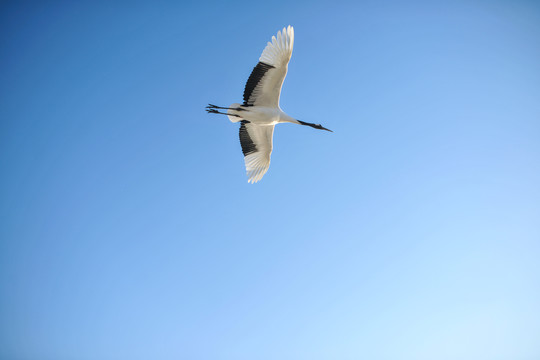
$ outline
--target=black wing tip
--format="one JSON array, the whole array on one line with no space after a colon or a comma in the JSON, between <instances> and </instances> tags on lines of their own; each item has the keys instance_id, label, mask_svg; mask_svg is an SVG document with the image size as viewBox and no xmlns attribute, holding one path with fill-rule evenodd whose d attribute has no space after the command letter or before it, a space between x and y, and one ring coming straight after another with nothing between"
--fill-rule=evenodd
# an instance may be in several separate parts
<instances>
[{"instance_id":1,"label":"black wing tip","mask_svg":"<svg viewBox=\"0 0 540 360\"><path fill-rule=\"evenodd\" d=\"M243 96L244 100L243 106L252 106L254 101L250 101L250 97L257 86L268 70L275 68L275 66L259 61L252 71L252 72L245 86L244 92Z\"/></svg>"},{"instance_id":2,"label":"black wing tip","mask_svg":"<svg viewBox=\"0 0 540 360\"><path fill-rule=\"evenodd\" d=\"M242 120L244 121L241 121L241 125L239 131L239 136L243 154L245 156L249 155L258 151L258 150L255 144L251 138L247 130L246 125L250 122L246 120Z\"/></svg>"}]
</instances>

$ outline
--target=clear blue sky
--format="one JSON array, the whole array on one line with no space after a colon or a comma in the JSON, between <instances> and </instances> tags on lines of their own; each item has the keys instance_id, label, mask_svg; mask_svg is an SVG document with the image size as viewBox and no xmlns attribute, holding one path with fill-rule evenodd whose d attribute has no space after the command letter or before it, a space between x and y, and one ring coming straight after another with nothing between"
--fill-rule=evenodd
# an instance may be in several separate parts
<instances>
[{"instance_id":1,"label":"clear blue sky","mask_svg":"<svg viewBox=\"0 0 540 360\"><path fill-rule=\"evenodd\" d=\"M540 359L540 5L534 1L277 1L269 2L140 2L131 6L115 2L3 2L0 6L1 231L0 252L0 359L47 360L186 359L193 360L522 359ZM204 113L206 103L226 104L241 101L244 84L269 38L289 23L296 28L295 48L282 94L281 107L292 116L331 128L334 134L289 124L276 127L271 168L259 184L247 184L236 123Z\"/></svg>"}]
</instances>

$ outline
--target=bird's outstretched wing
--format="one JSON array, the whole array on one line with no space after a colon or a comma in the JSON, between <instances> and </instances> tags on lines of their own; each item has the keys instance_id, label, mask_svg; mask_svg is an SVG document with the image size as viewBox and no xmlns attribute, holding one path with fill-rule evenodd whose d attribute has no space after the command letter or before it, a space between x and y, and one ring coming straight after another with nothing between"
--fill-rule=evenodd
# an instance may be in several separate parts
<instances>
[{"instance_id":1,"label":"bird's outstretched wing","mask_svg":"<svg viewBox=\"0 0 540 360\"><path fill-rule=\"evenodd\" d=\"M248 175L248 182L255 183L262 179L263 175L267 172L270 164L270 159L272 148L274 125L256 125L244 120L241 123L239 135L245 162L247 177Z\"/></svg>"},{"instance_id":2,"label":"bird's outstretched wing","mask_svg":"<svg viewBox=\"0 0 540 360\"><path fill-rule=\"evenodd\" d=\"M259 59L259 63L254 68L246 84L244 91L244 106L259 106L278 107L280 94L282 85L287 72L288 64L292 54L294 39L294 30L291 25L277 33L277 37L273 35L272 42L268 43Z\"/></svg>"}]
</instances>

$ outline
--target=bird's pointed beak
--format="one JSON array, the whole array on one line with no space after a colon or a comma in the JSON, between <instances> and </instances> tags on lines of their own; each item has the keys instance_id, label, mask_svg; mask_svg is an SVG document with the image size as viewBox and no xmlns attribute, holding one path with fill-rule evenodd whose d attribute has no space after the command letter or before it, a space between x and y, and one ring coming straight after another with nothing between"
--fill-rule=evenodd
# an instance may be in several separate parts
<instances>
[{"instance_id":1,"label":"bird's pointed beak","mask_svg":"<svg viewBox=\"0 0 540 360\"><path fill-rule=\"evenodd\" d=\"M334 132L332 130L325 128L321 126L321 129L324 130L331 132Z\"/></svg>"}]
</instances>

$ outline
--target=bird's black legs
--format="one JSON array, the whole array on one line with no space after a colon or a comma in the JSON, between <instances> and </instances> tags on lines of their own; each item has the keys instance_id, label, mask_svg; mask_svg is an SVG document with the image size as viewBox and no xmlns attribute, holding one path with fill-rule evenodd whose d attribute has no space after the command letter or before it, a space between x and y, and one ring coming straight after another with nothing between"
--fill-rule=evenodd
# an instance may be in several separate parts
<instances>
[{"instance_id":1,"label":"bird's black legs","mask_svg":"<svg viewBox=\"0 0 540 360\"><path fill-rule=\"evenodd\" d=\"M216 114L229 115L227 116L241 117L241 116L234 114L230 114L222 112L220 112L217 110L212 108L208 108L205 110L209 113Z\"/></svg>"},{"instance_id":2,"label":"bird's black legs","mask_svg":"<svg viewBox=\"0 0 540 360\"><path fill-rule=\"evenodd\" d=\"M216 114L230 115L228 116L240 117L238 118L242 117L236 114L232 114L221 112L220 113L217 109L233 110L238 111L242 111L246 110L239 107L236 108L222 107L216 105L210 104L206 107L206 111L209 113Z\"/></svg>"},{"instance_id":3,"label":"bird's black legs","mask_svg":"<svg viewBox=\"0 0 540 360\"><path fill-rule=\"evenodd\" d=\"M207 111L209 109L221 109L232 110L241 111L245 111L245 109L243 109L240 107L235 108L223 107L218 106L216 105L210 104L206 107Z\"/></svg>"}]
</instances>

